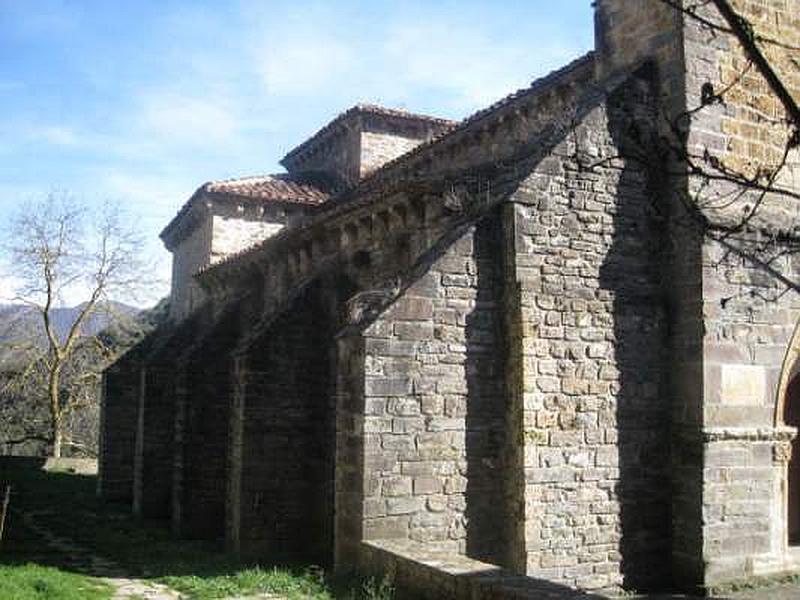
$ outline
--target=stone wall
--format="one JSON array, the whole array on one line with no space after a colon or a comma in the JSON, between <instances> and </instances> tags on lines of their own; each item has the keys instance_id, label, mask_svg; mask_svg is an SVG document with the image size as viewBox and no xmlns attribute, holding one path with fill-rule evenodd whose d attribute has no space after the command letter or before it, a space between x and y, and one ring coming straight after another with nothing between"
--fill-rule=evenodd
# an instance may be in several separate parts
<instances>
[{"instance_id":1,"label":"stone wall","mask_svg":"<svg viewBox=\"0 0 800 600\"><path fill-rule=\"evenodd\" d=\"M222 364L191 370L186 375L187 387L186 410L183 453L186 458L182 471L180 532L187 538L221 539L225 536L229 413L231 397L230 371L224 368L227 364L223 357Z\"/></svg>"},{"instance_id":2,"label":"stone wall","mask_svg":"<svg viewBox=\"0 0 800 600\"><path fill-rule=\"evenodd\" d=\"M618 157L625 144L624 134L636 118L637 89L644 83L631 80L577 124L573 135L555 147L514 195L515 209L507 218L506 229L514 238L508 276L520 290L519 320L511 360L516 363L516 402L520 401L525 481L524 547L528 574L586 589L623 583L643 587L665 581L669 575L670 531L668 405L662 391L666 326L661 286L660 236L657 215L658 196L650 188L647 173L640 163ZM591 158L593 168L587 168L575 157Z\"/></svg>"},{"instance_id":3,"label":"stone wall","mask_svg":"<svg viewBox=\"0 0 800 600\"><path fill-rule=\"evenodd\" d=\"M140 405L142 424L142 454L140 462L134 510L142 516L154 518L166 518L170 517L173 469L174 411L175 403L173 381L174 374L170 371L154 369L145 369L146 394L142 405Z\"/></svg>"},{"instance_id":4,"label":"stone wall","mask_svg":"<svg viewBox=\"0 0 800 600\"><path fill-rule=\"evenodd\" d=\"M784 357L800 308L793 286L799 271L789 237L775 236L767 262L748 256L754 244L797 219L791 204L767 197L765 218L734 236L708 241L731 214L699 210L696 180L666 176L676 165L655 153L671 119L700 102L703 84L724 85L740 57L722 35L713 38L661 4L599 0L598 62L585 58L376 175L306 226L204 276L216 302L240 315L237 323L219 320L215 335L201 341L186 370L185 410L177 406L174 491L186 534L220 538L224 526L235 547L260 556L283 554L326 563L333 544L338 568L393 561L391 547L465 555L556 583L588 589L622 585L644 589L676 581L701 586L789 568L785 531L786 446L793 432L780 426L780 386L787 373ZM757 81L751 94L733 95L729 106L714 103L685 122L690 150L718 152L729 164L749 170L753 159L768 159L776 139L754 122L755 109L776 112ZM103 419L116 433L125 417L143 422L143 447L170 437L141 412L108 400ZM340 317L355 305L343 300L355 294L391 301L338 331ZM125 436L105 460L111 483L128 477ZM755 11L774 7L777 23L791 22L795 0L740 4ZM106 387L123 397L137 394L135 380L109 374ZM334 302L321 291L333 272L351 280ZM142 448L139 469L161 478L160 464ZM157 385L149 386L146 407L158 405ZM706 187L717 200L730 190L714 184ZM241 297L251 298L255 308L237 312ZM317 160L348 161L347 153Z\"/></svg>"},{"instance_id":5,"label":"stone wall","mask_svg":"<svg viewBox=\"0 0 800 600\"><path fill-rule=\"evenodd\" d=\"M204 216L192 231L173 252L173 256L170 301L170 313L173 318L180 320L188 316L194 306L198 305L205 296L204 292L193 278L196 273L210 264L210 260L212 245L212 219L208 216Z\"/></svg>"},{"instance_id":6,"label":"stone wall","mask_svg":"<svg viewBox=\"0 0 800 600\"><path fill-rule=\"evenodd\" d=\"M663 82L665 92L680 95L682 87L682 69L672 68L681 62L682 44L682 16L664 1L642 2L626 0L597 0L595 14L595 48L598 55L597 72L600 78L615 73L625 73L639 66L643 61L655 59L662 66L670 65L661 74L667 78Z\"/></svg>"},{"instance_id":7,"label":"stone wall","mask_svg":"<svg viewBox=\"0 0 800 600\"><path fill-rule=\"evenodd\" d=\"M194 279L199 271L274 235L290 223L299 221L304 213L304 206L282 206L277 203L267 207L256 207L243 205L233 200L207 201L203 206L196 209L198 213L193 229L173 250L173 258L170 315L178 321L184 319L207 299L207 295Z\"/></svg>"},{"instance_id":8,"label":"stone wall","mask_svg":"<svg viewBox=\"0 0 800 600\"><path fill-rule=\"evenodd\" d=\"M364 529L365 495L369 490L369 485L364 479L364 418L365 412L364 383L365 338L358 332L352 332L348 335L338 336L336 342L336 400L335 427L334 566L341 570L352 570L359 562Z\"/></svg>"},{"instance_id":9,"label":"stone wall","mask_svg":"<svg viewBox=\"0 0 800 600\"><path fill-rule=\"evenodd\" d=\"M247 248L279 232L284 226L283 222L270 220L264 221L255 221L245 220L238 216L213 215L210 264L213 264Z\"/></svg>"},{"instance_id":10,"label":"stone wall","mask_svg":"<svg viewBox=\"0 0 800 600\"><path fill-rule=\"evenodd\" d=\"M296 165L295 159L288 163L282 162L292 176L310 176L314 178L315 182L327 189L338 190L350 187L358 182L360 174L360 132L357 123L351 121L342 124L325 136L323 148L311 148Z\"/></svg>"},{"instance_id":11,"label":"stone wall","mask_svg":"<svg viewBox=\"0 0 800 600\"><path fill-rule=\"evenodd\" d=\"M706 563L705 582L709 584L787 569L786 495L786 464L788 457L780 448L792 437L792 432L781 428L783 417L779 386L787 350L800 314L800 298L780 277L798 281L800 270L792 258L774 260L772 274L745 252L739 254L719 244L708 243L704 253L705 336L704 341L704 406L703 556Z\"/></svg>"},{"instance_id":12,"label":"stone wall","mask_svg":"<svg viewBox=\"0 0 800 600\"><path fill-rule=\"evenodd\" d=\"M785 469L773 460L792 433L782 430L776 405L779 379L790 336L799 315L791 281L797 281L797 268L783 253L791 254L791 233L784 243L762 243L797 218L797 203L780 194L748 193L736 174L749 179L760 169L767 173L780 162L789 130L780 117L784 110L755 67L750 67L737 40L727 33L710 31L706 25L667 8L617 0L604 0L598 4L598 44L600 72L611 72L650 57L655 60L663 92L662 129L670 138L673 124L686 132L687 158L710 175L665 178L662 189L671 197L667 267L671 283L667 290L670 310L670 402L672 406L675 579L690 585L707 585L790 568L785 539ZM795 46L800 36L798 0L757 2L733 1L734 8L748 19L758 36ZM759 46L796 99L800 91L800 74L782 45L762 41ZM797 183L797 151L793 151L775 180L780 187ZM698 8L701 18L725 25L711 3ZM752 206L759 206L758 214L741 230L737 225ZM722 101L704 102L703 97L722 92ZM671 138L676 148L685 141ZM675 173L686 167L676 163Z\"/></svg>"},{"instance_id":13,"label":"stone wall","mask_svg":"<svg viewBox=\"0 0 800 600\"><path fill-rule=\"evenodd\" d=\"M101 434L99 448L98 471L98 494L108 501L133 502L134 460L138 414L140 377L139 372L131 363L121 365L113 366L104 372L101 405Z\"/></svg>"},{"instance_id":14,"label":"stone wall","mask_svg":"<svg viewBox=\"0 0 800 600\"><path fill-rule=\"evenodd\" d=\"M231 438L231 414L236 386L234 374L232 353L241 333L242 317L246 314L239 303L234 303L224 312L216 315L212 327L205 329L200 322L192 328L196 339L193 344L186 338L187 354L181 357L174 371L175 430L179 436L173 456L173 528L185 537L221 540L228 535L228 508Z\"/></svg>"},{"instance_id":15,"label":"stone wall","mask_svg":"<svg viewBox=\"0 0 800 600\"><path fill-rule=\"evenodd\" d=\"M412 137L406 137L396 134L367 131L362 131L360 138L360 177L362 178L389 161L394 159L411 150L423 142L426 138Z\"/></svg>"},{"instance_id":16,"label":"stone wall","mask_svg":"<svg viewBox=\"0 0 800 600\"><path fill-rule=\"evenodd\" d=\"M540 600L544 598L586 600L605 600L609 596L589 593L555 582L518 575L494 565L459 555L431 548L416 542L389 540L365 542L362 549L362 562L368 566L366 572L380 581L390 578L397 599L430 600L458 600L466 598L473 600Z\"/></svg>"},{"instance_id":17,"label":"stone wall","mask_svg":"<svg viewBox=\"0 0 800 600\"><path fill-rule=\"evenodd\" d=\"M325 189L339 191L353 187L363 178L386 163L404 154L416 146L449 128L453 124L448 121L377 107L357 105L337 117L305 142L291 151L280 163L293 175L300 177L309 177Z\"/></svg>"},{"instance_id":18,"label":"stone wall","mask_svg":"<svg viewBox=\"0 0 800 600\"><path fill-rule=\"evenodd\" d=\"M703 445L702 538L703 584L710 585L761 574L785 571L792 567L786 532L786 456L782 449L793 433L782 428L779 382L791 336L800 315L800 301L794 288L800 273L794 253L794 233L788 232L785 240L763 243L800 217L798 201L777 193L763 196L738 182L721 181L709 187L700 175L690 182L691 194L721 231L705 237L702 254L702 292L704 325L702 371L702 441ZM744 52L731 35L711 36L705 28L686 20L687 63L699 65L687 71L687 106L700 106L703 87L725 90L724 104L701 109L691 123L690 151L712 153L731 171L750 178L757 170L770 171L782 161L789 129L778 119L784 111L762 76L746 66ZM800 24L796 19L800 6L797 0L732 3L752 24L757 34L796 45L800 39ZM795 97L800 99L800 75L786 52L771 43L760 44L773 67ZM798 165L796 152L791 154L778 180L779 184L793 184ZM749 206L760 206L751 222L732 235L724 235L725 227L737 227ZM704 16L719 21L717 13L707 10Z\"/></svg>"},{"instance_id":19,"label":"stone wall","mask_svg":"<svg viewBox=\"0 0 800 600\"><path fill-rule=\"evenodd\" d=\"M244 393L240 503L241 550L244 554L265 559L300 560L327 566L332 561L334 457L334 430L332 368L332 337L325 309L315 294L310 293L296 300L291 310L279 317L257 342L250 347L243 376Z\"/></svg>"},{"instance_id":20,"label":"stone wall","mask_svg":"<svg viewBox=\"0 0 800 600\"><path fill-rule=\"evenodd\" d=\"M454 551L491 561L500 560L504 515L502 494L504 433L504 414L501 286L497 222L489 219L462 236L365 331L364 402L364 539L402 538L449 547Z\"/></svg>"}]
</instances>

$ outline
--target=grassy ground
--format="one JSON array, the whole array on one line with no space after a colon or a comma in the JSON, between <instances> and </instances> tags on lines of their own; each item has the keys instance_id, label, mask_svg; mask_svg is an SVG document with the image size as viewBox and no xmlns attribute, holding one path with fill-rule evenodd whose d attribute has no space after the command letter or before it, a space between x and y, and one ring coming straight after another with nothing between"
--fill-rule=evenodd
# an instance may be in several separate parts
<instances>
[{"instance_id":1,"label":"grassy ground","mask_svg":"<svg viewBox=\"0 0 800 600\"><path fill-rule=\"evenodd\" d=\"M0 598L7 600L106 600L111 598L112 589L109 585L88 577L68 572L55 568L32 564L11 566L0 565Z\"/></svg>"},{"instance_id":2,"label":"grassy ground","mask_svg":"<svg viewBox=\"0 0 800 600\"><path fill-rule=\"evenodd\" d=\"M51 574L76 575L71 581L74 586L86 585L80 574L91 575L87 570L46 549L19 518L19 509L36 512L36 521L61 536L69 538L98 555L117 562L129 576L155 580L197 599L221 598L232 595L271 592L290 598L318 599L383 600L391 597L390 586L382 582L349 580L335 581L328 578L320 569L307 566L258 566L239 563L223 555L213 544L174 540L162 524L142 522L131 517L126 507L104 505L95 496L96 477L47 472L0 460L0 487L6 482L13 484L11 511L0 555L0 563L8 574L34 570L30 565L53 567ZM48 598L71 600L72 596L46 596L27 595L18 598ZM3 592L0 587L0 598L17 598ZM80 598L105 598L83 594Z\"/></svg>"}]
</instances>

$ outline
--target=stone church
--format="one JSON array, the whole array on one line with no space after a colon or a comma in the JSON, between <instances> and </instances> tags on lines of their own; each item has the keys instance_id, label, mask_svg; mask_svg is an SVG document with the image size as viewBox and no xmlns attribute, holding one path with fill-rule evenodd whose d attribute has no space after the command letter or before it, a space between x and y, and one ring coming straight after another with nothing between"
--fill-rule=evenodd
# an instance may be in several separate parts
<instances>
[{"instance_id":1,"label":"stone church","mask_svg":"<svg viewBox=\"0 0 800 600\"><path fill-rule=\"evenodd\" d=\"M596 50L459 122L363 104L348 109L283 158L286 173L202 184L161 235L173 258L171 319L104 373L99 493L109 500L130 502L136 515L169 520L176 535L221 541L230 552L265 561L292 561L392 575L397 585L423 597L518 598L609 589L702 589L751 577L800 571L800 449L794 441L800 414L798 209L800 164L781 103L727 28L711 2L700 3L698 19L658 0L596 0ZM800 46L800 0L739 0L732 4L751 20L763 51L796 99L800 96L800 70L787 49Z\"/></svg>"}]
</instances>

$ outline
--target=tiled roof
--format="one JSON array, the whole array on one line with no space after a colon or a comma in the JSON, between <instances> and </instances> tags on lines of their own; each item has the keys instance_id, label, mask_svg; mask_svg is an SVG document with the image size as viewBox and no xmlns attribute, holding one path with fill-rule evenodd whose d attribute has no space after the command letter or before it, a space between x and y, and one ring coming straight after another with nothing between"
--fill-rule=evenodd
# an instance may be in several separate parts
<instances>
[{"instance_id":1,"label":"tiled roof","mask_svg":"<svg viewBox=\"0 0 800 600\"><path fill-rule=\"evenodd\" d=\"M405 119L412 121L428 123L444 131L455 125L456 121L389 108L371 104L357 104L338 115L305 141L291 150L281 159L280 164L285 165L285 161L290 161L294 157L301 153L315 141L333 130L350 116L366 113L389 117Z\"/></svg>"},{"instance_id":2,"label":"tiled roof","mask_svg":"<svg viewBox=\"0 0 800 600\"><path fill-rule=\"evenodd\" d=\"M567 64L533 81L528 87L519 89L507 95L485 108L479 110L460 121L451 121L449 126L426 141L420 144L409 151L385 163L367 175L356 187L342 192L323 210L332 209L335 205L356 195L382 176L401 165L408 164L416 157L444 142L455 137L461 132L473 128L475 124L495 116L504 108L513 104L520 99L524 99L552 86L562 79L593 64L595 59L595 53L590 51Z\"/></svg>"},{"instance_id":3,"label":"tiled roof","mask_svg":"<svg viewBox=\"0 0 800 600\"><path fill-rule=\"evenodd\" d=\"M201 197L212 197L219 200L227 199L261 204L272 203L286 203L310 206L316 206L325 202L329 198L328 194L309 184L296 181L284 174L276 174L207 182L199 187L160 234L161 238L166 241L179 226L182 219Z\"/></svg>"},{"instance_id":4,"label":"tiled roof","mask_svg":"<svg viewBox=\"0 0 800 600\"><path fill-rule=\"evenodd\" d=\"M394 117L405 118L420 121L425 121L437 124L446 125L453 125L456 121L424 114L414 113L399 109L395 109L367 103L358 103L344 114L354 111L362 112Z\"/></svg>"},{"instance_id":5,"label":"tiled roof","mask_svg":"<svg viewBox=\"0 0 800 600\"><path fill-rule=\"evenodd\" d=\"M408 164L420 155L446 143L465 131L477 128L482 121L494 119L506 108L562 82L572 76L583 74L594 65L595 56L594 52L588 52L565 66L535 80L526 88L520 89L508 95L489 106L476 112L459 122L450 122L449 126L430 140L419 145L408 152L386 163L362 179L355 187L343 191L319 208L314 218L323 219L338 211L347 210L349 205L383 177ZM302 226L292 230L286 229L270 238L229 256L217 263L206 267L201 273L223 269L249 255L253 255L264 248L286 239L302 230ZM313 227L313 223L304 226ZM390 110L377 107L380 110Z\"/></svg>"},{"instance_id":6,"label":"tiled roof","mask_svg":"<svg viewBox=\"0 0 800 600\"><path fill-rule=\"evenodd\" d=\"M283 175L267 175L211 182L204 184L199 190L216 195L227 196L234 196L238 198L247 198L259 201L273 201L315 205L320 204L328 199L328 194L311 185L294 181Z\"/></svg>"}]
</instances>

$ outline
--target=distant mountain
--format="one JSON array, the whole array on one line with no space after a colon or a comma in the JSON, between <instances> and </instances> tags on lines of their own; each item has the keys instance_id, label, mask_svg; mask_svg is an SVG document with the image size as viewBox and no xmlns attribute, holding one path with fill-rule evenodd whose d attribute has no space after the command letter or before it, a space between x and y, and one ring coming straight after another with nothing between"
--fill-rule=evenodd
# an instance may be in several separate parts
<instances>
[{"instance_id":1,"label":"distant mountain","mask_svg":"<svg viewBox=\"0 0 800 600\"><path fill-rule=\"evenodd\" d=\"M39 314L31 307L3 305L0 309L0 384L0 451L0 455L11 452L23 455L44 455L48 445L31 440L20 444L6 444L2 440L19 440L34 431L38 436L47 431L46 405L41 402L46 384L46 375L41 362L32 362L47 346L47 340ZM68 426L71 438L80 444L81 449L71 448L71 452L95 455L98 436L97 410L99 399L99 388L96 384L96 378L104 368L168 319L169 306L166 298L150 310L140 310L123 304L113 303L102 305L83 327L82 335L94 338L81 340L75 347L62 375L61 383L67 399L76 391L84 405L71 414ZM63 340L84 306L54 310L53 321L56 334Z\"/></svg>"},{"instance_id":2,"label":"distant mountain","mask_svg":"<svg viewBox=\"0 0 800 600\"><path fill-rule=\"evenodd\" d=\"M98 307L82 326L81 336L97 336L105 345L115 353L122 352L136 343L168 317L168 302L163 300L151 309L143 310L116 302L106 303ZM33 344L43 348L48 344L41 316L35 309L22 305L0 305L0 371L18 368L19 361L25 354L19 349ZM64 340L85 304L70 308L59 308L52 311L53 327L59 339Z\"/></svg>"},{"instance_id":3,"label":"distant mountain","mask_svg":"<svg viewBox=\"0 0 800 600\"><path fill-rule=\"evenodd\" d=\"M0 305L0 342L21 339L35 340L40 343L46 343L46 336L41 316L35 309L24 305ZM142 311L138 309L118 302L109 302L98 306L83 325L81 335L95 335L113 323L131 321ZM52 324L55 332L59 339L64 340L72 326L86 305L82 304L71 308L56 308L51 311Z\"/></svg>"}]
</instances>

